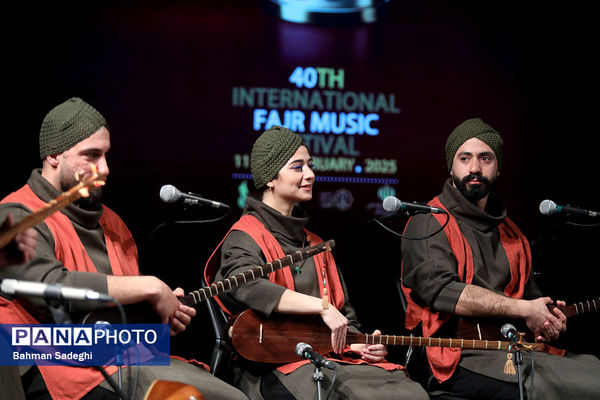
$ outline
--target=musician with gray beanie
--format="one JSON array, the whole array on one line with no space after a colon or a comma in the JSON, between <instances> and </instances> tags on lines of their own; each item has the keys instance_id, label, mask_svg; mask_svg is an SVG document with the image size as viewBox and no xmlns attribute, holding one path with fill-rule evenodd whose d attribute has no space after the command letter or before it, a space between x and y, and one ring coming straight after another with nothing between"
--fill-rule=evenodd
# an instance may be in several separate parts
<instances>
[{"instance_id":1,"label":"musician with gray beanie","mask_svg":"<svg viewBox=\"0 0 600 400\"><path fill-rule=\"evenodd\" d=\"M303 261L248 282L239 288L220 296L220 305L229 315L248 309L267 317L278 315L292 321L298 319L298 314L313 315L327 331L324 340L330 341L333 351L325 356L337 369L337 380L332 388L334 373L324 368L323 397L331 390L331 399L427 399L427 395L418 384L409 380L401 366L386 361L387 347L382 344L346 343L346 331L359 332L360 327L354 309L348 301L348 295L341 273L330 252L322 252ZM253 145L250 162L253 181L258 193L257 197L249 197L241 219L234 224L207 264L205 276L209 283L237 275L255 266L271 262L323 242L317 235L307 230L308 216L297 204L312 200L315 181L312 158L308 148L300 136L284 127L274 126L260 135ZM315 399L317 387L313 380L314 366L307 360L266 364L239 358L236 368L237 386L252 399Z\"/></svg>"},{"instance_id":2,"label":"musician with gray beanie","mask_svg":"<svg viewBox=\"0 0 600 400\"><path fill-rule=\"evenodd\" d=\"M169 324L172 336L183 332L195 314L195 309L182 305L177 298L184 294L181 288L173 290L157 277L139 275L137 248L128 228L118 215L101 202L102 187L90 187L88 196L51 215L35 227L37 234L35 257L21 265L0 269L0 277L85 288L110 295L124 305L147 301L161 321ZM73 97L63 102L50 110L43 120L39 135L39 152L43 168L33 170L27 184L4 198L0 207L0 221L9 213L20 221L77 184L77 175L86 178L95 171L105 180L109 173L106 155L111 146L110 135L106 121L100 112L82 99ZM27 398L71 399L86 396L90 398L115 399L120 397L100 372L91 367L81 367L41 365L22 370L22 380ZM226 399L246 399L243 393L213 376L203 366L196 366L178 359L172 359L170 366L143 366L139 368L139 377L124 372L122 389L129 388L129 376L137 382L135 399L143 399L155 379L174 381L193 386L207 398ZM0 320L4 323L53 323L44 300L26 300L0 296ZM66 306L74 322L77 316L97 307L96 302L68 302ZM116 374L116 366L106 367L107 374Z\"/></svg>"},{"instance_id":3,"label":"musician with gray beanie","mask_svg":"<svg viewBox=\"0 0 600 400\"><path fill-rule=\"evenodd\" d=\"M526 398L549 399L575 398L580 399L600 399L600 361L594 356L569 354L550 345L566 330L566 317L559 308L548 309L550 305L565 306L564 302L543 297L533 279L531 253L527 239L514 222L508 218L505 203L491 191L499 178L503 156L503 140L499 132L478 117L461 122L450 134L445 145L447 167L450 174L440 194L430 202L431 206L445 209L449 214L449 220L442 232L425 240L402 240L402 282L407 301L406 328L413 329L421 323L424 337L457 337L456 325L459 318L486 318L487 323L498 321L498 327L511 318L520 321L519 330L530 331L533 340L546 343L544 352L523 354ZM451 394L462 398L495 399L519 399L518 377L513 364L513 354L502 351L428 347L427 352L428 376L425 385L431 395ZM404 234L413 237L429 237L447 222L444 214L420 214L410 218ZM481 337L479 333L471 339L507 340L501 337ZM535 359L535 369L532 373L531 356ZM483 331L480 320L479 332Z\"/></svg>"}]
</instances>

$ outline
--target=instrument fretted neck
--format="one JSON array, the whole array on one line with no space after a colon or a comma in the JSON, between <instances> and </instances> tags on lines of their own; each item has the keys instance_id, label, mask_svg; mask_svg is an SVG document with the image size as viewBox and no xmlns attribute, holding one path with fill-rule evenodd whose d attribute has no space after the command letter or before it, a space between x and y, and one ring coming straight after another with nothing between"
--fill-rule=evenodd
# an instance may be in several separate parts
<instances>
[{"instance_id":1,"label":"instrument fretted neck","mask_svg":"<svg viewBox=\"0 0 600 400\"><path fill-rule=\"evenodd\" d=\"M566 315L564 316L568 317L588 312L595 311L600 311L600 297L595 299L583 301L570 305L562 307L557 307Z\"/></svg>"},{"instance_id":2,"label":"instrument fretted neck","mask_svg":"<svg viewBox=\"0 0 600 400\"><path fill-rule=\"evenodd\" d=\"M491 350L508 350L510 345L509 341L491 340L463 339L451 338L423 337L386 335L373 335L369 334L347 333L347 341L354 343L377 344L383 344L389 346L414 346L421 347L425 346L444 347L450 347L466 349ZM537 345L532 343L532 350L539 350Z\"/></svg>"},{"instance_id":3,"label":"instrument fretted neck","mask_svg":"<svg viewBox=\"0 0 600 400\"><path fill-rule=\"evenodd\" d=\"M208 286L194 291L179 299L182 304L189 306L194 306L210 298L238 287L248 282L265 276L268 274L281 269L285 267L304 260L324 251L330 251L335 245L334 239L297 251L282 258L251 269L242 273L235 275L221 281L215 282Z\"/></svg>"},{"instance_id":4,"label":"instrument fretted neck","mask_svg":"<svg viewBox=\"0 0 600 400\"><path fill-rule=\"evenodd\" d=\"M194 307L200 303L210 298L222 293L238 287L248 282L265 276L270 273L281 269L294 263L302 261L324 251L330 251L335 245L334 240L330 240L307 248L266 264L262 266L258 266L224 280L216 282L206 287L201 288L179 298L180 302L187 306ZM148 302L141 302L125 306L129 323L144 323L155 322L157 315ZM97 321L106 321L117 324L120 320L120 316L115 312L114 307L109 307L104 309L96 310L87 313L82 322L85 323L94 323Z\"/></svg>"}]
</instances>

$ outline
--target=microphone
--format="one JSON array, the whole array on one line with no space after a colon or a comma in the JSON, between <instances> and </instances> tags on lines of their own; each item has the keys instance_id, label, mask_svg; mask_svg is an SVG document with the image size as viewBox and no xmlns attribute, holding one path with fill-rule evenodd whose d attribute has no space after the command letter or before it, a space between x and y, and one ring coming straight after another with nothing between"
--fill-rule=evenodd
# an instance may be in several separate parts
<instances>
[{"instance_id":1,"label":"microphone","mask_svg":"<svg viewBox=\"0 0 600 400\"><path fill-rule=\"evenodd\" d=\"M163 185L160 190L160 197L163 202L170 203L181 201L186 205L198 205L224 209L230 210L230 208L227 204L216 201L205 199L200 196L200 195L189 192L185 194L172 185Z\"/></svg>"},{"instance_id":2,"label":"microphone","mask_svg":"<svg viewBox=\"0 0 600 400\"><path fill-rule=\"evenodd\" d=\"M519 336L517 331L515 327L511 324L507 323L502 326L500 330L503 337L507 338L511 344L515 344L519 341Z\"/></svg>"},{"instance_id":3,"label":"microphone","mask_svg":"<svg viewBox=\"0 0 600 400\"><path fill-rule=\"evenodd\" d=\"M49 284L37 282L25 281L21 281L13 279L3 279L0 285L0 291L8 295L20 297L34 297L43 298L47 300L65 300L69 301L76 300L94 300L106 302L115 300L111 296L88 289L78 288L66 286L59 284Z\"/></svg>"},{"instance_id":4,"label":"microphone","mask_svg":"<svg viewBox=\"0 0 600 400\"><path fill-rule=\"evenodd\" d=\"M562 214L567 214L579 216L590 217L600 217L600 212L593 211L569 206L558 205L551 200L546 199L541 202L539 206L539 210L543 215Z\"/></svg>"},{"instance_id":5,"label":"microphone","mask_svg":"<svg viewBox=\"0 0 600 400\"><path fill-rule=\"evenodd\" d=\"M383 201L383 207L385 211L392 212L400 211L401 212L406 212L407 214L420 212L425 213L435 213L437 214L446 213L446 211L440 208L430 206L425 204L413 203L407 203L400 200L393 196L387 196Z\"/></svg>"},{"instance_id":6,"label":"microphone","mask_svg":"<svg viewBox=\"0 0 600 400\"><path fill-rule=\"evenodd\" d=\"M299 357L308 359L315 365L319 367L324 367L333 370L337 369L335 365L332 361L326 359L322 356L313 350L309 344L303 342L299 342L296 347L296 353Z\"/></svg>"}]
</instances>

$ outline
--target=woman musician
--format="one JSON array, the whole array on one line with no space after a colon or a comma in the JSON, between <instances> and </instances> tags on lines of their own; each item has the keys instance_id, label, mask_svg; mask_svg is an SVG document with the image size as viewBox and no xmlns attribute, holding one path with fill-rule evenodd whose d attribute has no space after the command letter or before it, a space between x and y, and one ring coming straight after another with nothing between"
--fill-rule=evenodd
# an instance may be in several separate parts
<instances>
[{"instance_id":1,"label":"woman musician","mask_svg":"<svg viewBox=\"0 0 600 400\"><path fill-rule=\"evenodd\" d=\"M386 362L384 358L387 354L386 346L381 344L370 345L345 342L347 330L358 332L360 327L353 308L350 304L342 276L330 252L325 252L251 282L220 297L223 306L228 312L235 313L249 308L267 317L274 313L288 314L290 319L299 314L317 314L331 331L331 343L334 351L325 357L336 362L337 375L330 398L364 399L374 396L380 399L428 399L427 395L417 383L409 380L401 366ZM295 204L312 200L315 177L311 155L300 136L283 127L274 126L263 133L254 143L250 164L254 184L258 192L256 197L249 197L241 218L231 229L207 265L207 277L209 282L221 280L323 241L319 237L305 229L309 217ZM236 385L252 399L312 399L316 396L313 380L314 366L305 361L281 365L263 364L241 359L236 368ZM324 370L323 391L329 391L334 372Z\"/></svg>"}]
</instances>

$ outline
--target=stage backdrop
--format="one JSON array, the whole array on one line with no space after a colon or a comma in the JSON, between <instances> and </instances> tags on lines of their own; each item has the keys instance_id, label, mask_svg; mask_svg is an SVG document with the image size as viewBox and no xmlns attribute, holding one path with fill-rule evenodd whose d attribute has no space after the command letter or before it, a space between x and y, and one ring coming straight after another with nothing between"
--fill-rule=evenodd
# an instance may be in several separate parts
<instances>
[{"instance_id":1,"label":"stage backdrop","mask_svg":"<svg viewBox=\"0 0 600 400\"><path fill-rule=\"evenodd\" d=\"M53 106L75 95L86 99L105 115L111 132L110 173L104 200L128 223L140 247L141 269L187 291L200 287L203 265L230 225L238 218L252 183L249 168L250 147L259 134L272 125L284 125L302 134L312 153L318 178L311 203L303 205L312 218L308 228L337 243L334 254L345 276L351 299L367 332L377 328L388 334L403 333L403 317L395 284L400 272L400 240L370 221L382 215L382 199L392 194L404 201L427 201L439 192L448 175L444 152L445 140L452 129L467 118L480 117L497 129L505 139L504 162L497 190L505 199L510 214L532 241L539 285L552 297L573 302L598 296L596 275L599 229L568 226L563 219L540 216L538 205L544 199L599 210L595 96L595 34L588 5L541 6L513 1L403 2L376 2L360 19L327 14L308 23L284 21L271 2L241 1L139 1L63 2L14 9L6 37L4 119L1 196L23 185L32 168L39 167L37 137L42 119ZM176 223L172 222L219 218L219 212L162 203L158 192L165 183L231 205L230 215L213 223ZM181 354L207 360L212 347L212 331L203 306L188 332L173 341L173 348ZM563 345L575 351L600 351L582 339L597 326L597 315L574 319ZM406 217L391 222L393 228L402 231ZM401 351L392 350L392 357L401 362Z\"/></svg>"}]
</instances>

